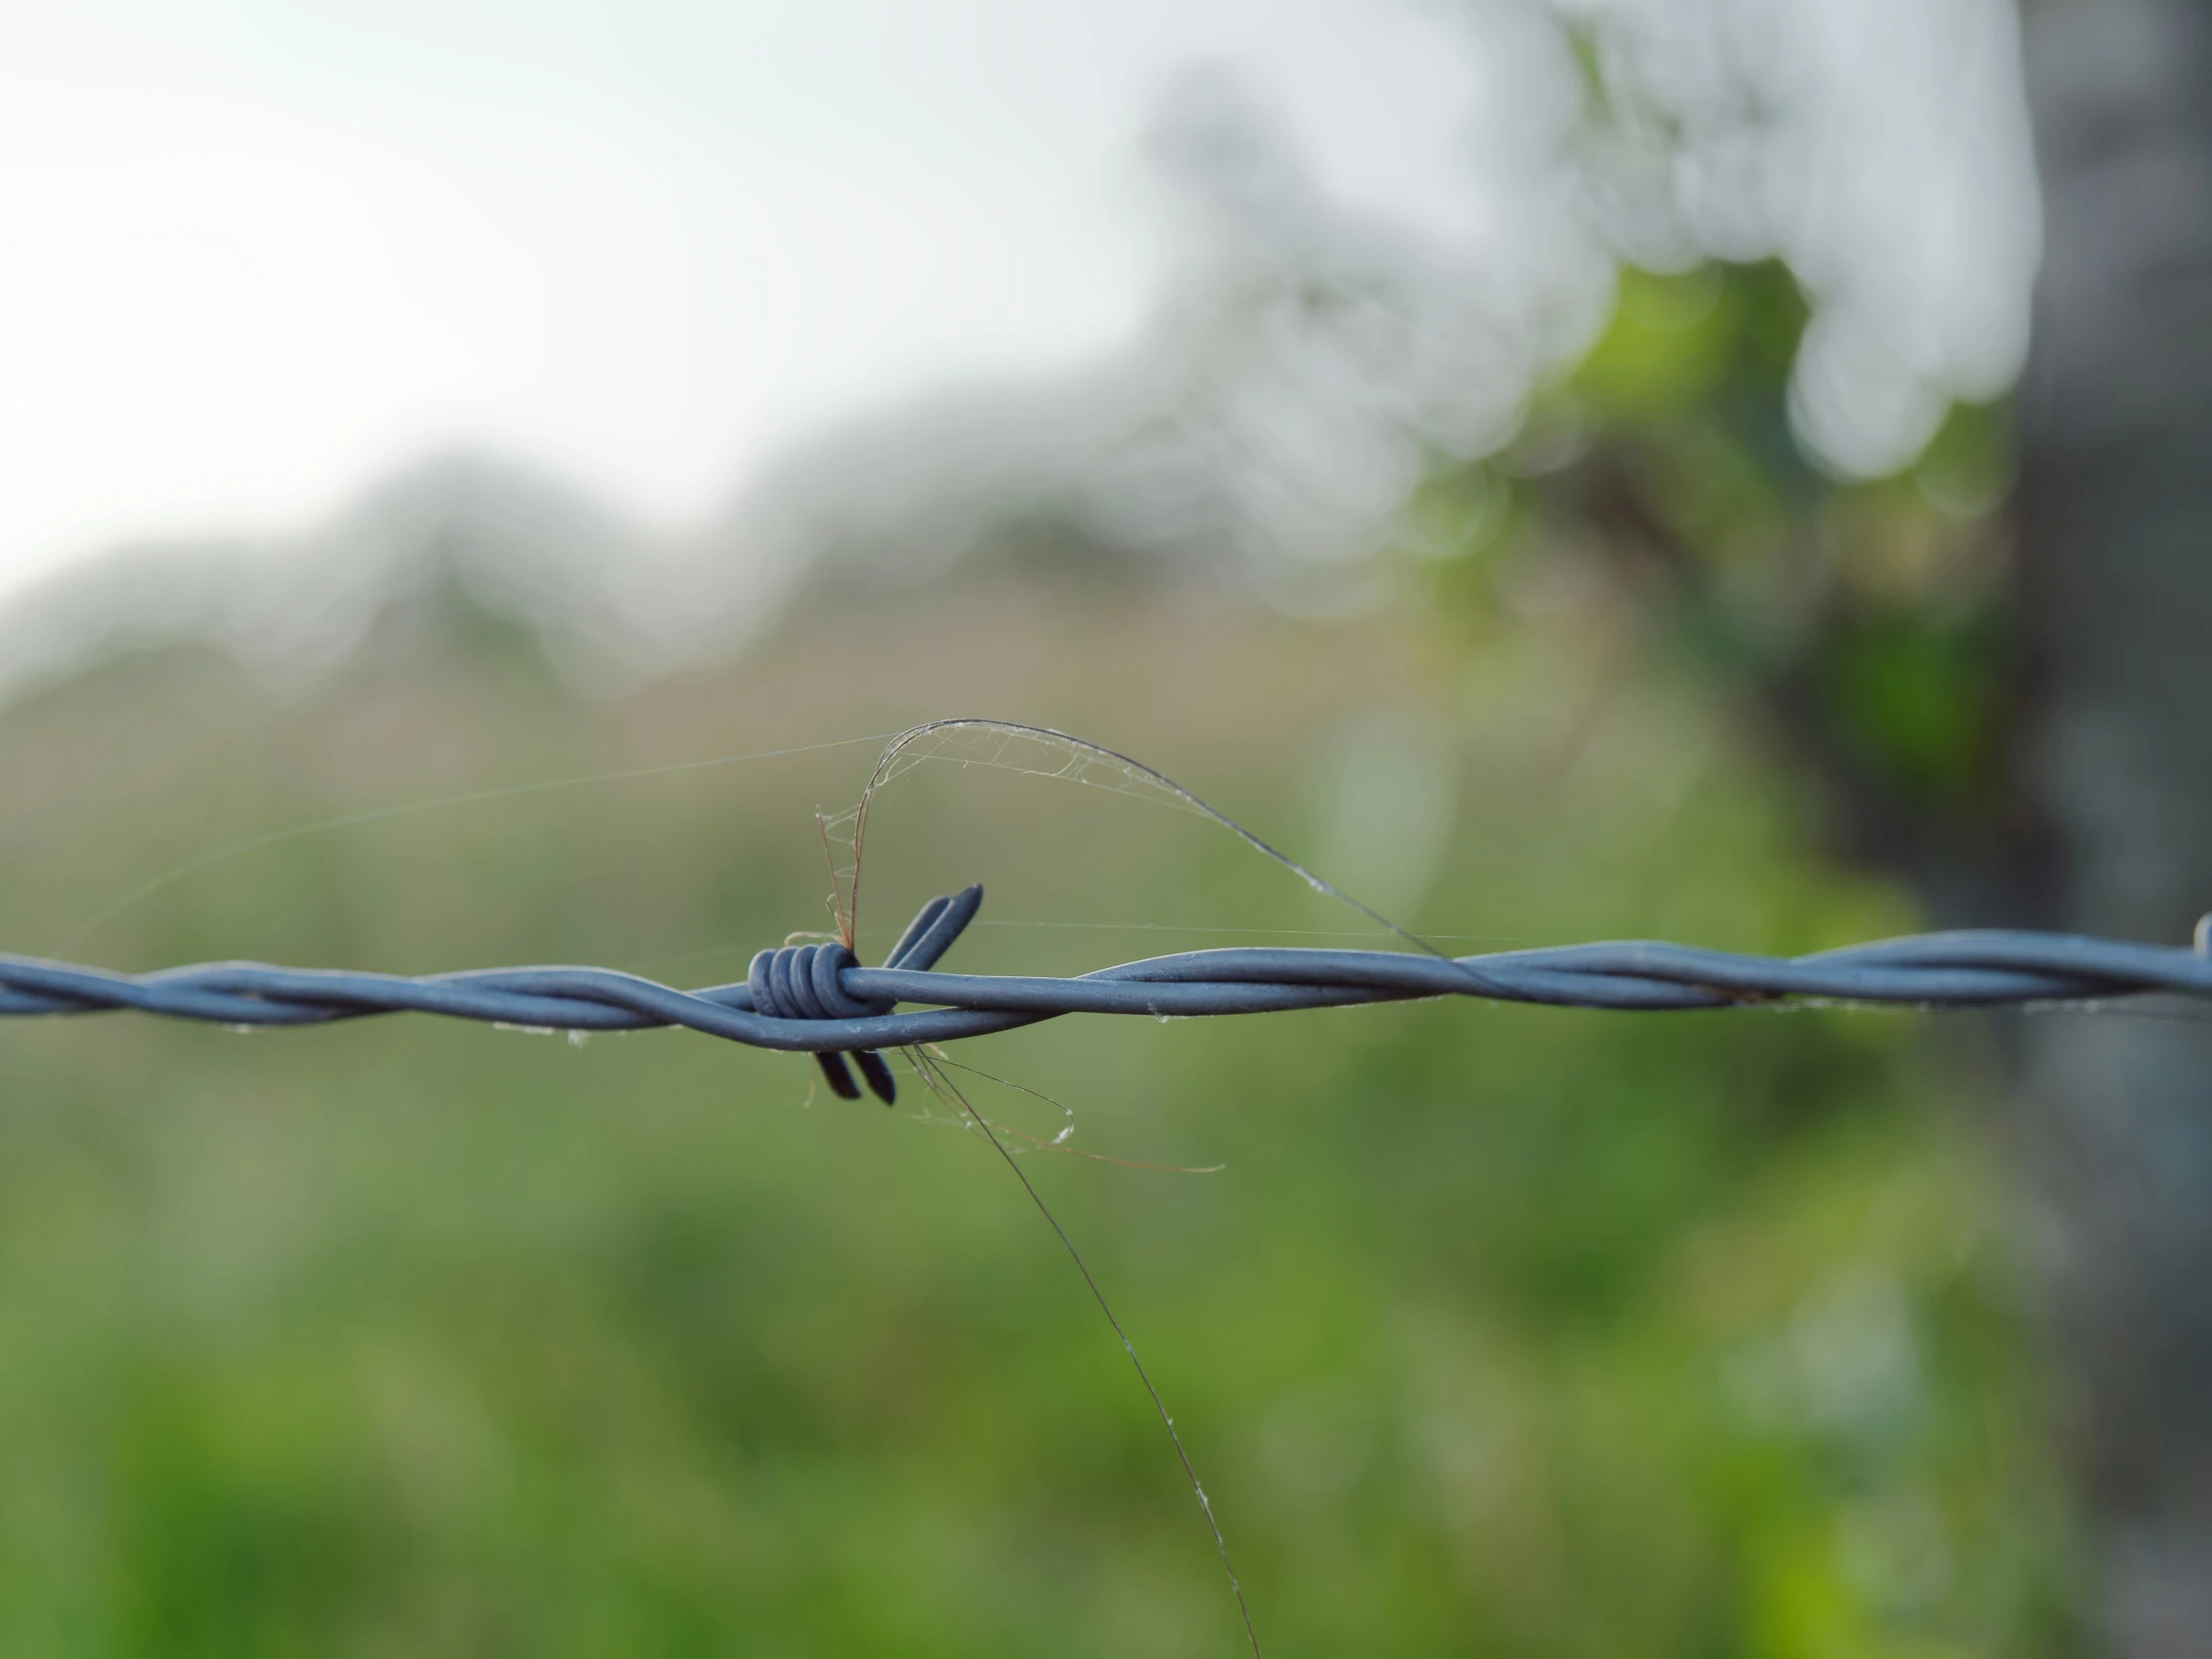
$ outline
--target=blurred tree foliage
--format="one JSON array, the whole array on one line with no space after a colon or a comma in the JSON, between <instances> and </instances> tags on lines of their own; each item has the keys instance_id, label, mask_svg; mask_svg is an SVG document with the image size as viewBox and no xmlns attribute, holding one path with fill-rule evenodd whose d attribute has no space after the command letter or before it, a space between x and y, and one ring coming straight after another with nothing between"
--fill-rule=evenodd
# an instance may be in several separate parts
<instances>
[{"instance_id":1,"label":"blurred tree foliage","mask_svg":"<svg viewBox=\"0 0 2212 1659\"><path fill-rule=\"evenodd\" d=\"M1986 917L2036 852L2029 815L2012 795L2011 751L2024 678L2003 506L2015 471L2006 407L1957 405L1911 470L1873 482L1842 482L1816 468L1791 434L1788 381L1809 310L1790 271L1770 261L1657 274L1624 268L1611 325L1568 379L1541 394L1523 436L1502 456L1439 467L1413 503L1410 538L1440 607L1479 632L1498 626L1502 592L1561 562L1616 589L1643 645L1721 694L1819 794L1821 822L1836 851L1909 880L1939 918Z\"/></svg>"}]
</instances>

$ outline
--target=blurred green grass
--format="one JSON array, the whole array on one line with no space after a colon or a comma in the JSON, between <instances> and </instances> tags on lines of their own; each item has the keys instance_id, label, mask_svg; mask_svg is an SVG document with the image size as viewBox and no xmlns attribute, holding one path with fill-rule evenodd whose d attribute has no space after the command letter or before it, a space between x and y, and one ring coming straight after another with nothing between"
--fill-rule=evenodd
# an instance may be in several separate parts
<instances>
[{"instance_id":1,"label":"blurred green grass","mask_svg":"<svg viewBox=\"0 0 2212 1659\"><path fill-rule=\"evenodd\" d=\"M0 1647L20 1654L1233 1654L1243 1641L1210 1542L1148 1402L1059 1249L988 1148L952 1125L815 1096L805 1063L668 1033L568 1042L406 1018L249 1037L122 1017L0 1026ZM1456 1003L1215 1022L1063 1021L967 1046L956 1057L1066 1100L1094 1152L1227 1171L1174 1176L1037 1153L1026 1165L1086 1254L1178 1416L1274 1654L1911 1656L2040 1652L2067 1629L2067 1520L2048 1446L2050 1401L2008 1263L2012 1229L1974 1117L1970 1034L1944 1062L1913 1018L1835 1013L1613 1016ZM1620 675L1562 616L1477 653L1404 619L1303 622L1008 576L801 620L739 664L608 698L579 698L498 628L385 642L312 693L275 693L188 652L125 659L0 709L0 940L45 951L130 889L216 847L392 803L862 736L956 713L1056 724L1140 756L1429 933L1527 942L1639 934L1792 951L1913 925L1897 896L1817 861L1795 802L1682 686ZM225 956L412 971L547 959L631 965L682 984L736 977L759 945L825 922L816 810L849 805L875 753L866 744L382 818L205 865L117 913L75 949L124 968ZM953 966L1061 971L1278 928L1358 932L1361 923L1201 822L1065 784L934 766L887 795L871 831L863 940L879 950L921 897L981 878L990 896ZM985 1111L1049 1135L1049 1109L978 1083Z\"/></svg>"}]
</instances>

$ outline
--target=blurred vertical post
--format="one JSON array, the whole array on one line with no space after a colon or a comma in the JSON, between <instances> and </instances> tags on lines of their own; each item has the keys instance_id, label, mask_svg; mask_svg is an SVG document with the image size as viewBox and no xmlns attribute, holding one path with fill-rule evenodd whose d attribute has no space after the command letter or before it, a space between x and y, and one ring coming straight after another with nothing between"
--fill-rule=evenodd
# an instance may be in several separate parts
<instances>
[{"instance_id":1,"label":"blurred vertical post","mask_svg":"<svg viewBox=\"0 0 2212 1659\"><path fill-rule=\"evenodd\" d=\"M2023 52L2046 208L2047 246L2029 378L2023 392L2019 536L2034 710L2017 763L2053 848L2036 895L2057 921L2086 930L2154 938L2212 905L2212 7L2195 0L2023 0ZM2212 1651L2212 1031L2200 1025L2121 1020L2024 1022L2021 1053L2029 1168L2048 1220L2046 1269L2072 1377L2083 1494L2097 1528L2101 1646L2124 1659L2173 1659Z\"/></svg>"}]
</instances>

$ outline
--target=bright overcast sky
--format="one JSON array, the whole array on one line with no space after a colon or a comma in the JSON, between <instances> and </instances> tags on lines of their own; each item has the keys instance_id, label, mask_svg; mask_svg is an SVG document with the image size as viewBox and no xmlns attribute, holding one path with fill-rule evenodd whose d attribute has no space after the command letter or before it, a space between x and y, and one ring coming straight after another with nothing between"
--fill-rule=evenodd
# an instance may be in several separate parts
<instances>
[{"instance_id":1,"label":"bright overcast sky","mask_svg":"<svg viewBox=\"0 0 2212 1659\"><path fill-rule=\"evenodd\" d=\"M282 528L330 511L379 473L446 444L481 446L557 471L630 513L669 524L708 512L767 453L830 419L943 378L1051 367L1109 347L1136 325L1166 254L1137 189L1136 136L1158 86L1194 60L1231 63L1281 107L1336 191L1435 223L1472 214L1451 151L1476 73L1464 36L1387 0L126 0L0 4L0 588L122 537Z\"/></svg>"},{"instance_id":2,"label":"bright overcast sky","mask_svg":"<svg viewBox=\"0 0 2212 1659\"><path fill-rule=\"evenodd\" d=\"M1514 8L1462 0L0 0L0 588L124 538L287 529L333 511L377 476L444 447L484 448L557 473L629 514L672 527L712 511L765 456L829 422L945 380L1046 370L1112 349L1142 318L1172 250L1140 183L1139 135L1161 86L1196 63L1226 64L1279 114L1330 194L1504 259L1528 241L1505 200L1482 200L1471 135L1508 159L1525 136L1531 76L1502 42ZM1752 175L1723 168L1707 197L1705 247L1740 257L1780 247L1823 300L1801 375L1801 431L1842 463L1874 472L1907 459L1950 396L2000 391L2018 365L2038 230L2008 0L1576 0L1649 23L1661 82L1695 87L1696 46L1733 30L1763 51L1795 114Z\"/></svg>"}]
</instances>

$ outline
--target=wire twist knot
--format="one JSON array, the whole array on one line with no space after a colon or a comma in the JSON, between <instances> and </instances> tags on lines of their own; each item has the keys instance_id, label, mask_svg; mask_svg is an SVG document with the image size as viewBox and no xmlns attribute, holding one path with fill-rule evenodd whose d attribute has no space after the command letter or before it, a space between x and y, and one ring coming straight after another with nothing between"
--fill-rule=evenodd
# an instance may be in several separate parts
<instances>
[{"instance_id":1,"label":"wire twist knot","mask_svg":"<svg viewBox=\"0 0 2212 1659\"><path fill-rule=\"evenodd\" d=\"M840 981L844 970L859 966L853 952L838 940L824 944L805 944L762 950L752 960L747 979L756 1011L771 1017L794 1019L833 1019L867 1017L887 1013L896 1005L889 999L865 1000L848 995Z\"/></svg>"},{"instance_id":2,"label":"wire twist knot","mask_svg":"<svg viewBox=\"0 0 2212 1659\"><path fill-rule=\"evenodd\" d=\"M755 1012L775 1019L833 1020L872 1017L889 1013L896 1005L893 998L866 999L854 996L843 986L842 975L859 965L853 951L840 940L764 949L752 958L747 981ZM921 908L884 961L885 968L926 970L948 949L979 908L983 890L976 884L957 894L935 897ZM895 1083L885 1061L872 1049L849 1052L874 1094L887 1105L895 1103ZM831 1090L843 1099L861 1098L841 1053L822 1051L816 1057Z\"/></svg>"}]
</instances>

